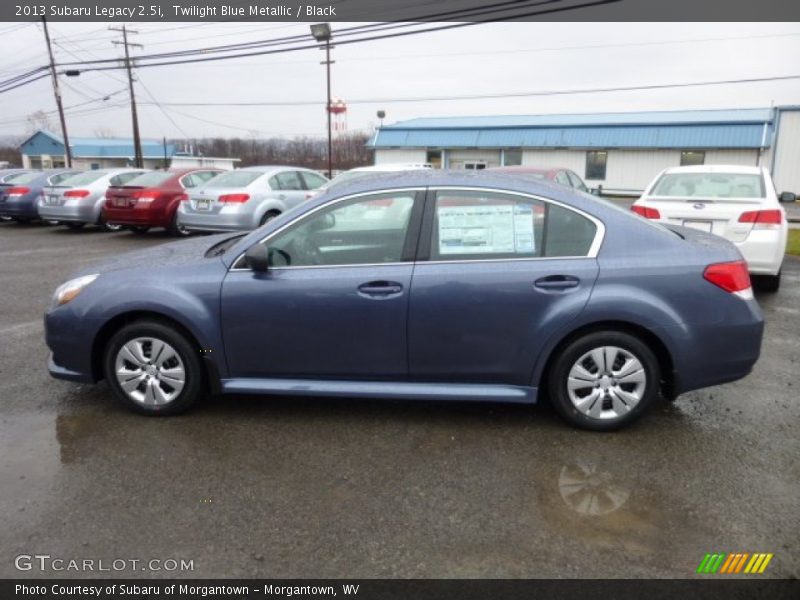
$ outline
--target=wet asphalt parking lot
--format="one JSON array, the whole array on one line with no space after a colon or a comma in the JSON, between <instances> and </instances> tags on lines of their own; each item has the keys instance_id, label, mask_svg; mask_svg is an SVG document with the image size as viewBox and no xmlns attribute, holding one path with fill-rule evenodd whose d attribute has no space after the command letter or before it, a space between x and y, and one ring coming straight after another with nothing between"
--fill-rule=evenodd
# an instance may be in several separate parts
<instances>
[{"instance_id":1,"label":"wet asphalt parking lot","mask_svg":"<svg viewBox=\"0 0 800 600\"><path fill-rule=\"evenodd\" d=\"M548 407L250 397L211 398L185 416L157 419L134 415L115 403L106 384L80 385L53 380L47 375L42 316L55 287L75 270L114 254L172 241L158 230L144 236L0 223L0 577L111 576L272 577L691 577L706 552L774 552L764 577L800 576L800 446L798 432L800 419L800 260L787 258L782 289L776 294L759 296L767 321L762 357L751 376L739 382L684 395L674 403L663 403L634 427L610 435L568 428ZM92 572L18 571L13 560L20 554L44 554L63 559L193 560L192 572Z\"/></svg>"}]
</instances>

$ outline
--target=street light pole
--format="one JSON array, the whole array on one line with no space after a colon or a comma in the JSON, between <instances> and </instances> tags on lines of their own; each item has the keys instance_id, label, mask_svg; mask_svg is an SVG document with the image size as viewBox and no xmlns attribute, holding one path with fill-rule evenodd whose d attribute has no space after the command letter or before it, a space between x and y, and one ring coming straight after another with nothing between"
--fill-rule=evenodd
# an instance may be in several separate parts
<instances>
[{"instance_id":1,"label":"street light pole","mask_svg":"<svg viewBox=\"0 0 800 600\"><path fill-rule=\"evenodd\" d=\"M329 22L328 23L310 25L311 33L315 40L319 42L325 42L326 60L320 63L326 65L326 78L327 92L326 101L327 123L328 149L328 168L327 170L328 178L332 178L333 164L332 130L331 95L331 65L334 61L331 60L330 55L332 34Z\"/></svg>"},{"instance_id":2,"label":"street light pole","mask_svg":"<svg viewBox=\"0 0 800 600\"><path fill-rule=\"evenodd\" d=\"M331 79L330 38L326 40L326 62L325 60L327 76L327 104L326 102L327 120L328 150L328 179L332 178L332 122L331 101Z\"/></svg>"}]
</instances>

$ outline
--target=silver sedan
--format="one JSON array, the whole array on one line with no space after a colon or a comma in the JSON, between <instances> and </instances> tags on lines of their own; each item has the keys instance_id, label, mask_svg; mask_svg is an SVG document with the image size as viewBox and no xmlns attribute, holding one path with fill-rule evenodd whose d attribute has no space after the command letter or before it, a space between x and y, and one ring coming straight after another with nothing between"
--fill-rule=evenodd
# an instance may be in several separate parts
<instances>
[{"instance_id":1,"label":"silver sedan","mask_svg":"<svg viewBox=\"0 0 800 600\"><path fill-rule=\"evenodd\" d=\"M327 179L316 172L308 169L279 166L259 166L239 169L221 174L202 186L190 191L188 201L181 202L178 212L178 224L192 231L217 231L252 230L309 198L315 190L327 183Z\"/></svg>"},{"instance_id":2,"label":"silver sedan","mask_svg":"<svg viewBox=\"0 0 800 600\"><path fill-rule=\"evenodd\" d=\"M87 224L96 224L110 231L118 230L122 226L103 223L102 211L106 190L111 186L121 186L147 171L141 169L119 168L117 169L101 169L86 171L63 180L56 185L45 187L39 200L38 211L42 219L59 221L71 228L78 229Z\"/></svg>"}]
</instances>

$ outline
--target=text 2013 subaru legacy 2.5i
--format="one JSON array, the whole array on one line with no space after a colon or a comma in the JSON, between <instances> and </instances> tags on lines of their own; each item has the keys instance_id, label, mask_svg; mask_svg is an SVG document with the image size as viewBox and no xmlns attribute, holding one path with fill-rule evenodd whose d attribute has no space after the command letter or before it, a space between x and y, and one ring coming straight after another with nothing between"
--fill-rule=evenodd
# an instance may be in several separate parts
<instances>
[{"instance_id":1,"label":"text 2013 subaru legacy 2.5i","mask_svg":"<svg viewBox=\"0 0 800 600\"><path fill-rule=\"evenodd\" d=\"M55 377L88 383L106 378L117 396L129 407L144 414L174 414L189 408L204 392L517 402L529 404L546 395L567 421L589 429L610 430L632 422L654 404L660 392L668 396L745 377L759 357L763 326L762 313L752 294L747 267L733 244L715 235L678 226L662 226L565 187L506 174L419 171L357 181L294 208L251 233L193 239L127 254L83 271L57 289L45 319L47 343L52 352L49 370Z\"/></svg>"}]
</instances>

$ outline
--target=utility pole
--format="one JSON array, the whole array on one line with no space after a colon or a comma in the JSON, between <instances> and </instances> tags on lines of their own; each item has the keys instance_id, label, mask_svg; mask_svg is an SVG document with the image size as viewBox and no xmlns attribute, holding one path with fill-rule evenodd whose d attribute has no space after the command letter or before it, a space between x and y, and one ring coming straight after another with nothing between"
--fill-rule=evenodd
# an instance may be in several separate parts
<instances>
[{"instance_id":1,"label":"utility pole","mask_svg":"<svg viewBox=\"0 0 800 600\"><path fill-rule=\"evenodd\" d=\"M55 99L59 116L63 141L65 148L65 165L68 169L72 167L72 157L61 96L55 65L48 28L45 16L42 14L42 23L49 56L49 62Z\"/></svg>"},{"instance_id":2,"label":"utility pole","mask_svg":"<svg viewBox=\"0 0 800 600\"><path fill-rule=\"evenodd\" d=\"M125 62L128 78L130 97L135 157L135 166L139 168L143 168L143 158L142 154L138 120L133 81L132 67L129 52L129 46L144 48L141 44L132 43L128 42L127 34L130 32L135 34L139 31L128 30L124 24L121 28L109 27L109 30L122 32L123 38L123 42L113 41L112 44L124 46L125 56Z\"/></svg>"}]
</instances>

